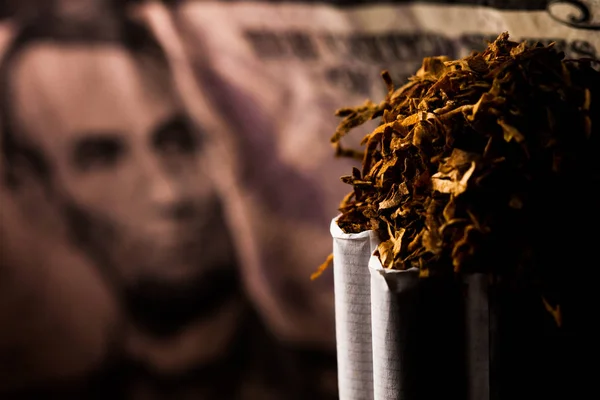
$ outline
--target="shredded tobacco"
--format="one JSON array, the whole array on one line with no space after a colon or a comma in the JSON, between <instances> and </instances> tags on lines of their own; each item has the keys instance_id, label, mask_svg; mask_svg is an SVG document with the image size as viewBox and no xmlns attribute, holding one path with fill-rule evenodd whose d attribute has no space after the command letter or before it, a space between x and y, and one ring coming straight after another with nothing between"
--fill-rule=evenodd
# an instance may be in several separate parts
<instances>
[{"instance_id":1,"label":"shredded tobacco","mask_svg":"<svg viewBox=\"0 0 600 400\"><path fill-rule=\"evenodd\" d=\"M598 181L598 113L597 99L600 75L594 68L596 60L567 60L550 45L518 43L509 40L508 33L503 33L481 53L475 52L463 59L453 60L441 56L426 58L418 72L397 90L387 72L381 73L389 91L384 100L377 104L369 100L360 107L337 110L336 115L343 118L331 140L338 156L360 157L363 167L340 179L354 188L341 203L338 224L345 233L375 230L382 241L377 250L383 267L398 269L419 268L422 276L470 272L491 272L508 275L531 271L550 257L540 255L558 240L548 233L548 220L564 218L566 212L560 208L575 190ZM380 119L380 125L362 140L360 150L343 148L341 141L350 130L372 119ZM544 297L544 304L553 309L549 299Z\"/></svg>"},{"instance_id":2,"label":"shredded tobacco","mask_svg":"<svg viewBox=\"0 0 600 400\"><path fill-rule=\"evenodd\" d=\"M324 271L333 263L333 253L329 254L325 261L322 263L314 273L312 273L310 279L314 280L321 276Z\"/></svg>"}]
</instances>

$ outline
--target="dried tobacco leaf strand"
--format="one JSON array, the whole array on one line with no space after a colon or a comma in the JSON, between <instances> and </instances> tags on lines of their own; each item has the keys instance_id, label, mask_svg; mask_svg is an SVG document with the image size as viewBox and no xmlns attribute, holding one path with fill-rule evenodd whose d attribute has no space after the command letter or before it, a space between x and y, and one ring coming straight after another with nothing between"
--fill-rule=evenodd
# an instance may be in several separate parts
<instances>
[{"instance_id":1,"label":"dried tobacco leaf strand","mask_svg":"<svg viewBox=\"0 0 600 400\"><path fill-rule=\"evenodd\" d=\"M553 45L510 42L508 33L504 32L484 50L458 60L436 57L425 58L420 69L397 89L387 70L381 73L389 93L379 104L369 101L358 107L338 109L337 115L343 118L332 138L338 156L362 156L362 169L343 179L354 188L341 204L340 227L348 233L374 229L382 240L378 253L384 267L397 269L422 268L421 277L460 273L485 272L505 277L526 276L542 288L552 287L553 282L545 272L557 268L560 262L574 257L568 246L579 248L576 254L585 254L574 235L557 237L556 232L571 232L574 228L568 214L581 209L587 220L600 222L600 211L593 203L593 188L600 186L600 108L600 74L596 69L599 60L586 58L565 60ZM378 117L381 124L363 139L359 150L341 148L340 140L352 129ZM558 324L560 319L559 306L542 298ZM548 219L559 212L561 217Z\"/></svg>"}]
</instances>

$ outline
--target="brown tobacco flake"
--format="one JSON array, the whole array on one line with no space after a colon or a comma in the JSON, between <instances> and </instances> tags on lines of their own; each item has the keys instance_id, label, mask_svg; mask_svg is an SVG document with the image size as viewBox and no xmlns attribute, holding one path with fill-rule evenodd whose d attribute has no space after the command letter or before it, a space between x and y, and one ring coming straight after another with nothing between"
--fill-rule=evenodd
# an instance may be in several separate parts
<instances>
[{"instance_id":1,"label":"brown tobacco flake","mask_svg":"<svg viewBox=\"0 0 600 400\"><path fill-rule=\"evenodd\" d=\"M545 243L556 243L556 236L540 216L544 209L556 215L555 230L570 214L563 200L574 198L573 190L600 185L600 163L596 161L598 155L600 75L593 67L595 59L567 60L552 46L511 42L507 33L503 33L483 51L458 60L438 56L424 59L421 68L397 89L386 71L381 74L389 92L380 104L369 100L361 106L336 111L342 120L331 140L338 156L350 156L362 160L362 168L341 179L354 188L341 203L338 225L346 233L374 230L382 241L376 251L384 267L396 269L420 268L422 277L447 274L482 272L515 277L520 273L546 288L542 265L535 265L538 259L551 260L547 252L569 252L559 245L550 247ZM364 138L359 149L348 150L340 142L351 129L377 118L381 124ZM559 307L548 307L559 324ZM590 206L584 212L592 214Z\"/></svg>"},{"instance_id":2,"label":"brown tobacco flake","mask_svg":"<svg viewBox=\"0 0 600 400\"><path fill-rule=\"evenodd\" d=\"M317 269L311 276L309 279L314 280L321 276L328 267L333 264L333 254L330 254L326 259Z\"/></svg>"}]
</instances>

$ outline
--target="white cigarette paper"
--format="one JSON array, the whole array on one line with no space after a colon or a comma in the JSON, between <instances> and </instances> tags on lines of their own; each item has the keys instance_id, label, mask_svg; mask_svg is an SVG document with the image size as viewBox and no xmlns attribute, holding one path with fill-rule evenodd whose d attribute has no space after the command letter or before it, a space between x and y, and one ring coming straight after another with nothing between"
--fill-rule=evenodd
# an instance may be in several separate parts
<instances>
[{"instance_id":1,"label":"white cigarette paper","mask_svg":"<svg viewBox=\"0 0 600 400\"><path fill-rule=\"evenodd\" d=\"M368 264L371 255L379 243L377 235L372 231L348 234L339 229L336 218L331 221L330 231L333 238L333 256L335 307L338 374L339 400L373 400L373 375L371 325L371 305L370 278Z\"/></svg>"},{"instance_id":2,"label":"white cigarette paper","mask_svg":"<svg viewBox=\"0 0 600 400\"><path fill-rule=\"evenodd\" d=\"M490 400L490 337L491 333L488 282L488 278L486 274L479 273L465 276L464 281L466 285L465 313L466 327L466 345L467 389L467 400Z\"/></svg>"},{"instance_id":3,"label":"white cigarette paper","mask_svg":"<svg viewBox=\"0 0 600 400\"><path fill-rule=\"evenodd\" d=\"M409 400L415 398L414 379L411 375L415 372L410 370L411 339L407 335L413 334L414 329L415 303L417 299L417 288L419 277L419 271L414 268L404 271L383 269L378 256L371 256L369 264L369 268L371 276L371 295L373 363L374 385L374 400Z\"/></svg>"}]
</instances>

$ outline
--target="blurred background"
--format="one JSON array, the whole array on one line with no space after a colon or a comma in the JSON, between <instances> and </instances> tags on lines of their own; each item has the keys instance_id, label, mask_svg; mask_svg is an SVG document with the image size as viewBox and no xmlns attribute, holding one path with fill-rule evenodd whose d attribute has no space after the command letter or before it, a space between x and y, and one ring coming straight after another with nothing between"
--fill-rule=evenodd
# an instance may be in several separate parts
<instances>
[{"instance_id":1,"label":"blurred background","mask_svg":"<svg viewBox=\"0 0 600 400\"><path fill-rule=\"evenodd\" d=\"M331 251L330 222L348 188L338 179L349 172L352 162L335 158L328 142L338 123L334 110L381 98L386 92L379 72L387 68L398 83L417 71L423 57L432 55L463 56L507 30L513 38L556 42L570 57L597 56L599 3L591 1L307 1L228 1L4 0L0 2L0 366L0 398L127 399L337 399L332 270L313 282L308 278ZM372 124L347 139L353 145Z\"/></svg>"},{"instance_id":2,"label":"blurred background","mask_svg":"<svg viewBox=\"0 0 600 400\"><path fill-rule=\"evenodd\" d=\"M331 250L328 226L344 188L337 185L342 166L327 174L331 183L322 180L321 161L333 159L324 131L302 133L316 123L303 124L295 102L312 101L292 94L293 85L276 82L257 64L242 63L238 37L232 44L232 51L215 52L214 46L241 28L241 24L220 28L214 17L224 10L186 8L179 4L98 0L4 2L0 32L2 153L0 301L0 398L264 399L273 398L336 398L332 282L331 275L311 283L309 277ZM292 122L296 131L284 144L278 136L282 125ZM281 117L276 119L267 105L278 103ZM333 105L327 104L321 115L333 116ZM320 149L320 160L308 154ZM310 116L317 104L303 110ZM217 61L236 65L221 67Z\"/></svg>"}]
</instances>

